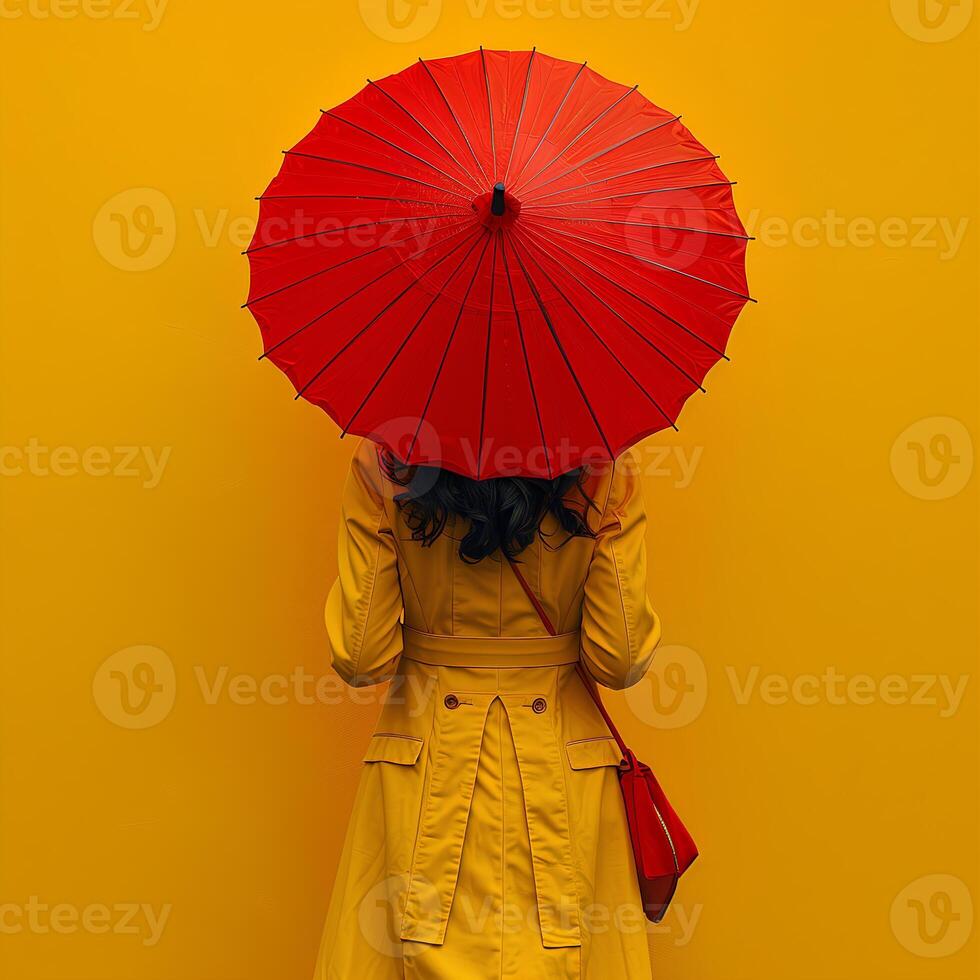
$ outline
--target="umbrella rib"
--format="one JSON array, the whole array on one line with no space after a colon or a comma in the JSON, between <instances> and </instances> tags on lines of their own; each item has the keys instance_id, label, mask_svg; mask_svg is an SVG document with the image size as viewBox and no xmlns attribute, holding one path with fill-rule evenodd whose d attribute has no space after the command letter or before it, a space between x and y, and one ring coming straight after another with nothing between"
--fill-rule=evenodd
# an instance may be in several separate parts
<instances>
[{"instance_id":1,"label":"umbrella rib","mask_svg":"<svg viewBox=\"0 0 980 980\"><path fill-rule=\"evenodd\" d=\"M731 359L714 345L700 336L695 332L652 302L616 280L606 275L593 265L580 259L580 263L584 265L634 299L640 302L685 332L725 360ZM549 244L556 244L550 238L546 238ZM568 249L563 249L566 253L571 254ZM559 244L557 247L562 248Z\"/></svg>"},{"instance_id":2,"label":"umbrella rib","mask_svg":"<svg viewBox=\"0 0 980 980\"><path fill-rule=\"evenodd\" d=\"M569 86L556 109L548 125L512 180L517 187L520 180L528 165L540 148L550 132L586 66L588 62L583 62L579 67Z\"/></svg>"},{"instance_id":3,"label":"umbrella rib","mask_svg":"<svg viewBox=\"0 0 980 980\"><path fill-rule=\"evenodd\" d=\"M337 165L352 167L410 182L437 190L446 194L457 197L469 204L472 198L442 186L425 181L418 178L374 167L354 161L345 160L323 156L302 151L289 150L281 152L287 156L298 156L330 163Z\"/></svg>"},{"instance_id":4,"label":"umbrella rib","mask_svg":"<svg viewBox=\"0 0 980 980\"><path fill-rule=\"evenodd\" d=\"M337 227L279 240L246 249L240 254L247 255L270 248L276 247L294 242L336 233L374 226L414 221L427 221L447 217L457 217L460 212L445 212L432 215L403 215L392 218Z\"/></svg>"},{"instance_id":5,"label":"umbrella rib","mask_svg":"<svg viewBox=\"0 0 980 980\"><path fill-rule=\"evenodd\" d=\"M736 271L744 267L744 254L737 258L729 258L718 256L707 256L700 250L694 250L676 245L669 248L671 257L688 257L692 260L698 260L728 267ZM550 227L542 224L528 222L525 227L529 228L536 227L543 231L554 230ZM606 239L595 238L596 243L602 245ZM651 241L650 246L655 249L662 247ZM669 294L676 295L673 291L663 287ZM637 244L643 244L642 239L637 239ZM738 249L739 253L744 250ZM611 247L607 245L603 247Z\"/></svg>"},{"instance_id":6,"label":"umbrella rib","mask_svg":"<svg viewBox=\"0 0 980 980\"><path fill-rule=\"evenodd\" d=\"M483 247L461 302L455 321L444 349L426 401L418 420L418 424L406 454L406 463L410 458L432 400L452 343L456 334L460 322L470 293L477 277L491 237L490 231L486 230L483 242Z\"/></svg>"},{"instance_id":7,"label":"umbrella rib","mask_svg":"<svg viewBox=\"0 0 980 980\"><path fill-rule=\"evenodd\" d=\"M421 275L418 279L414 279L411 283L390 301L363 327L354 334L297 392L294 400L302 396L317 379L371 327L421 280ZM423 275L430 273L451 255L460 249L468 241L464 239L427 269Z\"/></svg>"},{"instance_id":8,"label":"umbrella rib","mask_svg":"<svg viewBox=\"0 0 980 980\"><path fill-rule=\"evenodd\" d=\"M692 258L727 266L735 270L741 269L744 265L744 258L728 258L717 256L704 256L703 251L693 250L674 245L670 250L672 256L688 256ZM542 231L556 230L548 226L539 223L526 222L525 227L529 229L535 227ZM601 241L596 239L597 244ZM654 248L659 247L651 244Z\"/></svg>"},{"instance_id":9,"label":"umbrella rib","mask_svg":"<svg viewBox=\"0 0 980 980\"><path fill-rule=\"evenodd\" d=\"M539 405L533 380L533 376L527 351L523 328L506 251L502 244L501 253L515 318L531 396L542 442L549 479L554 479L551 467L549 447L545 434Z\"/></svg>"},{"instance_id":10,"label":"umbrella rib","mask_svg":"<svg viewBox=\"0 0 980 980\"><path fill-rule=\"evenodd\" d=\"M755 240L752 236L742 234L706 229L701 229L683 226L677 226L655 223L622 220L600 217L596 218L565 216L553 215L555 216L539 216L538 220L546 220L576 223L597 224L605 224L621 226L639 227L687 232L698 234L710 235L738 239L745 241Z\"/></svg>"},{"instance_id":11,"label":"umbrella rib","mask_svg":"<svg viewBox=\"0 0 980 980\"><path fill-rule=\"evenodd\" d=\"M542 210L585 205L627 197L646 196L668 192L727 186L734 186L735 181L718 181L699 184L681 185L659 188L642 189L614 194L601 197L595 197L584 200L566 201L551 204L539 205L529 203L522 206L522 210L533 212ZM584 186L590 186L604 181L597 181Z\"/></svg>"},{"instance_id":12,"label":"umbrella rib","mask_svg":"<svg viewBox=\"0 0 980 980\"><path fill-rule=\"evenodd\" d=\"M559 151L538 171L515 189L515 195L525 186L532 184L539 176L547 170L582 138L589 132L610 112L626 98L638 89L638 85L635 85L612 103L608 106Z\"/></svg>"},{"instance_id":13,"label":"umbrella rib","mask_svg":"<svg viewBox=\"0 0 980 980\"><path fill-rule=\"evenodd\" d=\"M597 240L584 239L579 236L571 235L555 230L554 232L566 238L592 245L661 269L718 289L744 300L752 302L758 302L753 297L723 285L683 271L651 259L645 258L634 253L615 248Z\"/></svg>"},{"instance_id":14,"label":"umbrella rib","mask_svg":"<svg viewBox=\"0 0 980 980\"><path fill-rule=\"evenodd\" d=\"M487 99L488 113L493 163L494 182L496 182L497 164L497 160L495 142L495 132L492 101L488 72L484 48L481 44L480 51Z\"/></svg>"},{"instance_id":15,"label":"umbrella rib","mask_svg":"<svg viewBox=\"0 0 980 980\"><path fill-rule=\"evenodd\" d=\"M687 164L715 161L720 158L716 155L706 156L667 161L608 176L604 176L581 184L559 189L551 192L527 199L527 205L562 194L585 189L603 183L607 183L651 171Z\"/></svg>"},{"instance_id":16,"label":"umbrella rib","mask_svg":"<svg viewBox=\"0 0 980 980\"><path fill-rule=\"evenodd\" d=\"M533 46L529 59L527 71L519 113L511 145L504 177L504 183L507 183L509 173L526 106L528 95L531 76L536 50Z\"/></svg>"},{"instance_id":17,"label":"umbrella rib","mask_svg":"<svg viewBox=\"0 0 980 980\"><path fill-rule=\"evenodd\" d=\"M596 153L571 167L557 176L551 179L552 183L556 182L587 165L602 157L623 147L636 140L659 130L678 121L681 117L679 115L668 119L654 126L634 134ZM540 198L528 198L529 202Z\"/></svg>"},{"instance_id":18,"label":"umbrella rib","mask_svg":"<svg viewBox=\"0 0 980 980\"><path fill-rule=\"evenodd\" d=\"M428 200L386 196L354 194L287 194L283 195L263 195L254 199L258 201L299 199L303 200L310 199L369 200L374 201L408 203L431 206L454 207L461 213L471 209L456 205Z\"/></svg>"},{"instance_id":19,"label":"umbrella rib","mask_svg":"<svg viewBox=\"0 0 980 980\"><path fill-rule=\"evenodd\" d=\"M263 353L259 361L268 356L284 344L296 337L309 327L318 322L338 309L368 288L388 276L401 266L396 264L356 289L352 293L322 312L317 314L313 319L294 330L288 337L284 337ZM423 255L433 249L438 245L442 245L456 237L455 235L450 235L427 247L415 254ZM458 246L449 250L446 254L451 256ZM462 246L466 241L458 243Z\"/></svg>"},{"instance_id":20,"label":"umbrella rib","mask_svg":"<svg viewBox=\"0 0 980 980\"><path fill-rule=\"evenodd\" d=\"M610 457L614 457L612 449L581 383L562 344L542 298L519 253L515 246L514 254L527 282L554 342L575 384L592 419L596 429Z\"/></svg>"},{"instance_id":21,"label":"umbrella rib","mask_svg":"<svg viewBox=\"0 0 980 980\"><path fill-rule=\"evenodd\" d=\"M400 102L392 95L377 83L368 78L368 83L379 91L384 95L441 148L445 154L459 166L462 172L469 178L473 178L473 174L465 170L456 158L454 154L443 144L441 140Z\"/></svg>"},{"instance_id":22,"label":"umbrella rib","mask_svg":"<svg viewBox=\"0 0 980 980\"><path fill-rule=\"evenodd\" d=\"M706 394L706 389L680 365L675 362L671 357L626 318L588 284L584 279L577 278L573 280L584 287L590 295L645 343L655 351L699 390ZM583 266L611 283L616 284L612 279L582 260L569 250L555 243L550 243ZM568 270L561 266L566 275L572 276Z\"/></svg>"},{"instance_id":23,"label":"umbrella rib","mask_svg":"<svg viewBox=\"0 0 980 980\"><path fill-rule=\"evenodd\" d=\"M563 291L535 257L528 251L528 257L541 272L549 283L586 327L645 397L649 400L671 426L677 431L677 426L656 400L615 353L606 342Z\"/></svg>"},{"instance_id":24,"label":"umbrella rib","mask_svg":"<svg viewBox=\"0 0 980 980\"><path fill-rule=\"evenodd\" d=\"M344 426L342 432L342 437L348 433L357 418L386 376L403 350L438 300L442 297L443 291L455 277L466 261L478 242L478 238L473 241L470 248L455 268L449 275L441 290L437 291L413 326L399 344L395 351L355 411Z\"/></svg>"},{"instance_id":25,"label":"umbrella rib","mask_svg":"<svg viewBox=\"0 0 980 980\"><path fill-rule=\"evenodd\" d=\"M428 160L371 130L364 127L338 114L333 110L326 110L320 109L321 113L346 124L359 131L377 140L429 168L435 172L457 184L465 190L473 192L474 188L469 187L457 178Z\"/></svg>"},{"instance_id":26,"label":"umbrella rib","mask_svg":"<svg viewBox=\"0 0 980 980\"><path fill-rule=\"evenodd\" d=\"M312 279L357 260L415 239L431 233L427 230L377 247L364 252L360 252L335 264L316 271L267 293L246 302L241 308L249 308L255 304ZM442 230L450 230L466 225L472 225L468 219ZM450 235L443 242L454 236Z\"/></svg>"},{"instance_id":27,"label":"umbrella rib","mask_svg":"<svg viewBox=\"0 0 980 980\"><path fill-rule=\"evenodd\" d=\"M651 301L623 287L628 292L649 307L682 328L707 346L716 353L722 356L727 360L731 360L725 354L699 336L679 321L672 317ZM674 298L705 315L712 317L725 324L725 319L716 311L709 309L691 299L683 296L663 285L658 284L659 289ZM643 271L633 271L634 275L644 276ZM547 241L553 241L542 231L541 233Z\"/></svg>"},{"instance_id":28,"label":"umbrella rib","mask_svg":"<svg viewBox=\"0 0 980 980\"><path fill-rule=\"evenodd\" d=\"M499 228L494 236L494 246L491 267L487 331L481 404L481 416L478 449L476 479L481 479L483 455L488 382L493 318L493 310L497 257L501 233Z\"/></svg>"},{"instance_id":29,"label":"umbrella rib","mask_svg":"<svg viewBox=\"0 0 980 980\"><path fill-rule=\"evenodd\" d=\"M490 181L482 164L477 157L468 137L462 126L456 113L428 65L420 56L418 60L435 86L444 103L449 111L474 161L482 173L484 180Z\"/></svg>"}]
</instances>

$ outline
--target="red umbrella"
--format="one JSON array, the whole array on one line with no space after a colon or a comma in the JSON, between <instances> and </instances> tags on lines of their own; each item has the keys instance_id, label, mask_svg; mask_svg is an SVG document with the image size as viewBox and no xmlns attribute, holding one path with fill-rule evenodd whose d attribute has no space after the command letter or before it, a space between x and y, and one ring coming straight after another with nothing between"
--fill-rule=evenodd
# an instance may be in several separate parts
<instances>
[{"instance_id":1,"label":"red umbrella","mask_svg":"<svg viewBox=\"0 0 980 980\"><path fill-rule=\"evenodd\" d=\"M370 436L410 463L439 465L478 478L506 475L553 476L584 463L613 458L640 438L674 424L684 402L724 353L732 325L749 296L743 263L747 237L716 159L678 120L630 88L608 81L587 67L532 52L481 51L417 64L375 83L321 116L313 130L285 155L281 170L262 196L256 233L248 250L251 278L248 306L260 326L265 352L306 399L324 408L344 431Z\"/></svg>"}]
</instances>

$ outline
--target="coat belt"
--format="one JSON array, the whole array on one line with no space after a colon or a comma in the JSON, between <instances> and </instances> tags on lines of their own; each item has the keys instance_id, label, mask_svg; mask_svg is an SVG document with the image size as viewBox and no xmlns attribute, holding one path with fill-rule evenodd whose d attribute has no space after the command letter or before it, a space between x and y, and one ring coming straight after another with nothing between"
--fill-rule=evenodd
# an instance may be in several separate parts
<instances>
[{"instance_id":1,"label":"coat belt","mask_svg":"<svg viewBox=\"0 0 980 980\"><path fill-rule=\"evenodd\" d=\"M428 633L403 625L403 658L433 666L498 669L505 668L551 667L574 663L579 659L580 631L553 635L521 637L499 636L459 636Z\"/></svg>"}]
</instances>

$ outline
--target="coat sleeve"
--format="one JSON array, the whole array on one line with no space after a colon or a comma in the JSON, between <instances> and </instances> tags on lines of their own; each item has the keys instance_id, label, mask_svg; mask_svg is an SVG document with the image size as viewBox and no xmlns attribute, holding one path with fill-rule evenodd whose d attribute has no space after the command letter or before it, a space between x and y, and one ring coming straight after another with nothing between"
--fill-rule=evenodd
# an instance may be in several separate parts
<instances>
[{"instance_id":1,"label":"coat sleeve","mask_svg":"<svg viewBox=\"0 0 980 980\"><path fill-rule=\"evenodd\" d=\"M626 688L638 682L648 670L661 634L660 622L650 603L647 593L646 516L640 483L638 458L629 451L616 461L585 585L582 622L582 657L585 668L598 683L614 689Z\"/></svg>"},{"instance_id":2,"label":"coat sleeve","mask_svg":"<svg viewBox=\"0 0 980 980\"><path fill-rule=\"evenodd\" d=\"M366 440L360 443L353 458L344 491L338 546L338 576L327 597L325 619L333 667L348 684L357 687L380 683L390 677L402 649L401 617L403 608L393 534L384 503L382 480L376 448Z\"/></svg>"}]
</instances>

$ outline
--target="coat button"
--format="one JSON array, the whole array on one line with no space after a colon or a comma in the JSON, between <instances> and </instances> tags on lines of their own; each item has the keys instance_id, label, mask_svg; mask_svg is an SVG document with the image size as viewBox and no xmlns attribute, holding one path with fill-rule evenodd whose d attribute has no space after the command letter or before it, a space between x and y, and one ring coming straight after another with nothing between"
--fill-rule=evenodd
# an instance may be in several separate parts
<instances>
[{"instance_id":1,"label":"coat button","mask_svg":"<svg viewBox=\"0 0 980 980\"><path fill-rule=\"evenodd\" d=\"M533 700L531 706L533 711L539 714L544 712L547 707L547 703L545 699L540 697Z\"/></svg>"},{"instance_id":2,"label":"coat button","mask_svg":"<svg viewBox=\"0 0 980 980\"><path fill-rule=\"evenodd\" d=\"M444 699L444 706L450 710L458 708L460 702L457 696L453 694L447 694Z\"/></svg>"}]
</instances>

